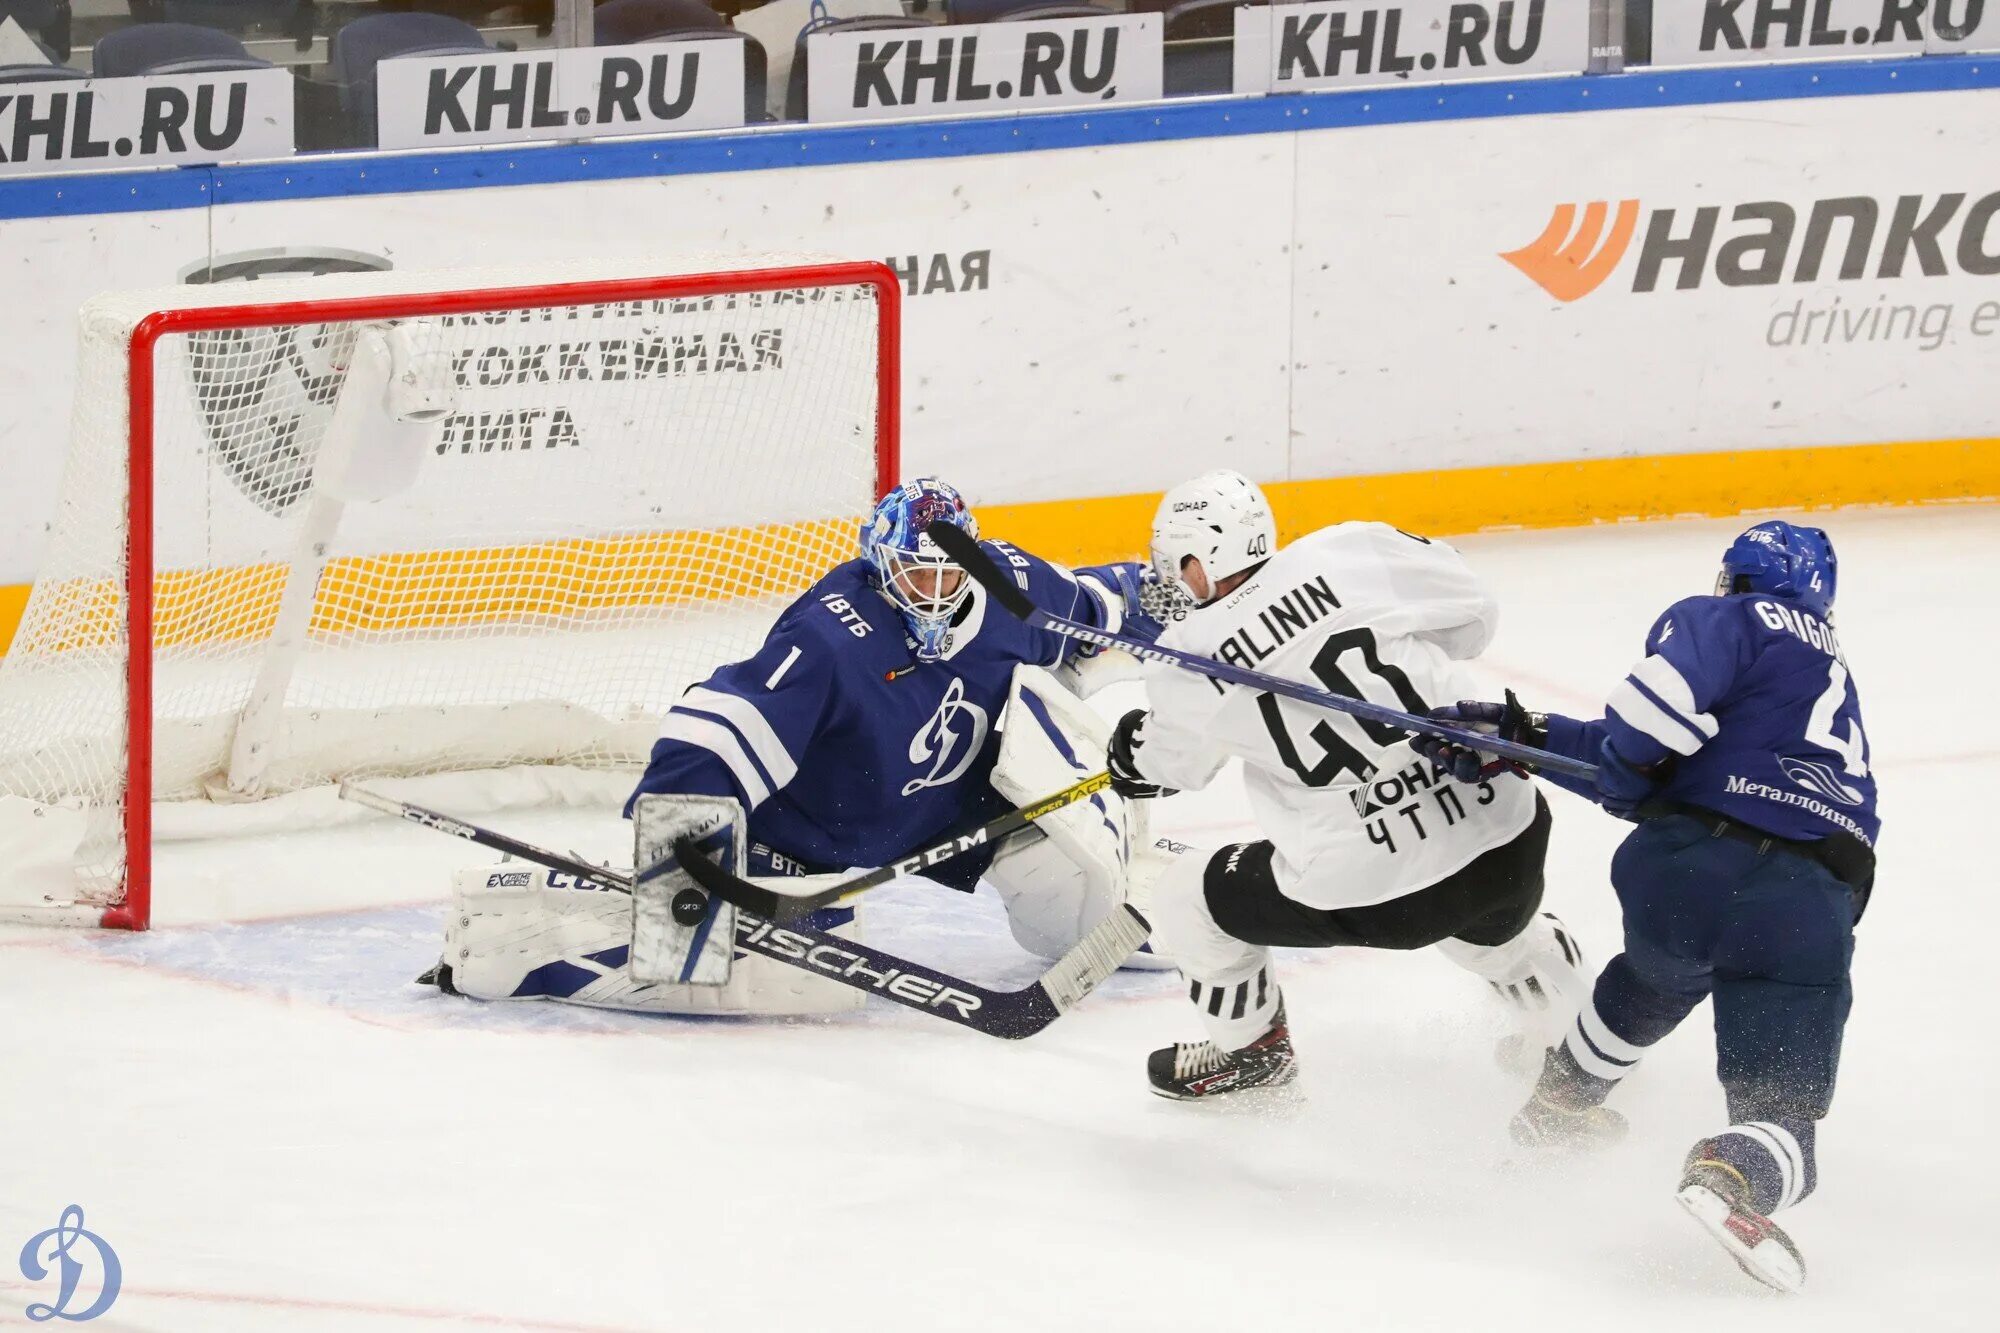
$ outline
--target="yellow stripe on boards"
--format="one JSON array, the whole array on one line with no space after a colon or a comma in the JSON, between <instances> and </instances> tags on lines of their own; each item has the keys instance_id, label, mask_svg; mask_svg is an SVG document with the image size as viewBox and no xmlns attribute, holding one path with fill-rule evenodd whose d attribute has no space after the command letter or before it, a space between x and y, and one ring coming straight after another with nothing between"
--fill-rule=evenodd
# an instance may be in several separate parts
<instances>
[{"instance_id":1,"label":"yellow stripe on boards","mask_svg":"<svg viewBox=\"0 0 2000 1333\"><path fill-rule=\"evenodd\" d=\"M1600 522L1730 515L1777 509L1799 512L1848 506L2000 499L2000 438L1895 444L1778 449L1577 461L1265 483L1283 543L1334 522L1380 520L1416 533L1443 536L1498 529L1570 527ZM975 506L983 533L1004 538L1038 555L1078 565L1144 557L1158 492L1070 501Z\"/></svg>"},{"instance_id":2,"label":"yellow stripe on boards","mask_svg":"<svg viewBox=\"0 0 2000 1333\"><path fill-rule=\"evenodd\" d=\"M1268 483L1282 542L1339 520L1374 519L1428 535L1777 510L1800 512L1848 506L2000 499L2000 439L1973 439L1618 458ZM573 615L601 610L794 594L855 549L852 523L830 522L779 529L744 529L349 559L329 565L313 625L318 634L372 633ZM983 532L1072 565L1142 556L1159 495L1147 494L977 507ZM162 575L157 593L161 644L242 639L268 632L282 583L275 565ZM73 623L68 648L102 645L115 633L120 601L107 583L84 588L93 610ZM26 587L0 587L0 643L11 642L27 598Z\"/></svg>"}]
</instances>

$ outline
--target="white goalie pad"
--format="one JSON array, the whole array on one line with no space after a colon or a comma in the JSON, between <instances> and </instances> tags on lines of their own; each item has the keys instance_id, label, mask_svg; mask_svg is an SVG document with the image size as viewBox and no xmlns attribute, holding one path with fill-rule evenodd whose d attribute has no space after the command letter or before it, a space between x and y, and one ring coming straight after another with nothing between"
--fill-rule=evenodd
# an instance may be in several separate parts
<instances>
[{"instance_id":1,"label":"white goalie pad","mask_svg":"<svg viewBox=\"0 0 2000 1333\"><path fill-rule=\"evenodd\" d=\"M632 813L635 843L631 970L636 981L718 987L729 980L735 933L735 908L701 889L676 859L674 843L689 837L725 870L740 875L746 863L742 805L731 797L650 794L639 798Z\"/></svg>"},{"instance_id":2,"label":"white goalie pad","mask_svg":"<svg viewBox=\"0 0 2000 1333\"><path fill-rule=\"evenodd\" d=\"M1135 850L1151 846L1144 802L1129 802L1107 790L1036 820L1044 839L1018 838L1000 850L986 876L1002 897L1016 941L1033 954L1050 959L1061 955L1083 934L1133 896L1135 865L1155 870L1151 857L1135 857ZM1009 699L1001 719L1001 746L990 784L1010 801L1027 805L1101 770L1111 727L1047 670L1025 665L1015 668Z\"/></svg>"},{"instance_id":3,"label":"white goalie pad","mask_svg":"<svg viewBox=\"0 0 2000 1333\"><path fill-rule=\"evenodd\" d=\"M736 959L724 984L652 983L636 980L628 965L633 936L633 899L622 891L517 861L457 871L442 961L452 967L452 989L481 1000L542 1000L621 1010L670 1014L791 1016L835 1014L860 1008L866 995L808 972L753 954ZM752 881L797 892L813 892L837 876ZM858 909L848 922L821 927L827 935L860 941L862 924Z\"/></svg>"}]
</instances>

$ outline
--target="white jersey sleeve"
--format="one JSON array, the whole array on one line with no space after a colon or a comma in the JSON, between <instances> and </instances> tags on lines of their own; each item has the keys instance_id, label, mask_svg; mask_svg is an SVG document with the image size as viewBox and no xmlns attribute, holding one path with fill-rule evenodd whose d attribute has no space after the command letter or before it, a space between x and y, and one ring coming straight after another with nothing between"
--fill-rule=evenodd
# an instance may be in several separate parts
<instances>
[{"instance_id":1,"label":"white jersey sleeve","mask_svg":"<svg viewBox=\"0 0 2000 1333\"><path fill-rule=\"evenodd\" d=\"M1146 677L1151 708L1136 761L1146 778L1182 789L1200 788L1232 757L1241 759L1254 816L1276 847L1280 883L1289 895L1311 906L1334 908L1386 901L1436 882L1519 833L1534 817L1533 785L1510 775L1476 787L1459 787L1408 747L1406 733L1306 703L1212 680L1181 668L1150 662ZM1376 523L1348 523L1324 529L1286 547L1241 588L1170 626L1161 643L1412 713L1472 695L1458 662L1478 655L1497 627L1497 606L1455 549Z\"/></svg>"}]
</instances>

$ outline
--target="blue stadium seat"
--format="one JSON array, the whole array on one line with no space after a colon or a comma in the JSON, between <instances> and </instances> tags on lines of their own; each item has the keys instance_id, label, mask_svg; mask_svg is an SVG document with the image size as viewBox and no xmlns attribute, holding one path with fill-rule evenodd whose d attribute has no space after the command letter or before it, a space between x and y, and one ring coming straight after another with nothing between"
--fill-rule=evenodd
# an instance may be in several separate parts
<instances>
[{"instance_id":1,"label":"blue stadium seat","mask_svg":"<svg viewBox=\"0 0 2000 1333\"><path fill-rule=\"evenodd\" d=\"M1122 12L1105 6L1085 3L1052 3L1048 0L943 0L947 21L954 24L1046 20L1060 18L1110 17Z\"/></svg>"},{"instance_id":2,"label":"blue stadium seat","mask_svg":"<svg viewBox=\"0 0 2000 1333\"><path fill-rule=\"evenodd\" d=\"M110 32L96 42L93 51L93 69L97 75L111 77L271 68L270 62L250 56L239 39L217 29L181 23L138 24Z\"/></svg>"},{"instance_id":3,"label":"blue stadium seat","mask_svg":"<svg viewBox=\"0 0 2000 1333\"><path fill-rule=\"evenodd\" d=\"M904 28L931 28L937 26L924 20L910 17L878 16L831 20L810 25L799 34L787 87L786 106L786 119L796 121L806 119L808 91L808 38L817 33L874 31Z\"/></svg>"},{"instance_id":4,"label":"blue stadium seat","mask_svg":"<svg viewBox=\"0 0 2000 1333\"><path fill-rule=\"evenodd\" d=\"M376 67L382 60L406 56L455 54L490 51L477 29L460 19L430 13L385 13L365 16L345 24L332 38L329 64L339 92L339 102L359 145L373 147L376 143Z\"/></svg>"},{"instance_id":5,"label":"blue stadium seat","mask_svg":"<svg viewBox=\"0 0 2000 1333\"><path fill-rule=\"evenodd\" d=\"M79 70L60 64L0 64L0 84L34 83L84 80L91 77Z\"/></svg>"},{"instance_id":6,"label":"blue stadium seat","mask_svg":"<svg viewBox=\"0 0 2000 1333\"><path fill-rule=\"evenodd\" d=\"M729 30L725 20L702 0L611 0L595 8L595 43L599 45L623 45L652 39L670 33L680 36L690 29Z\"/></svg>"}]
</instances>

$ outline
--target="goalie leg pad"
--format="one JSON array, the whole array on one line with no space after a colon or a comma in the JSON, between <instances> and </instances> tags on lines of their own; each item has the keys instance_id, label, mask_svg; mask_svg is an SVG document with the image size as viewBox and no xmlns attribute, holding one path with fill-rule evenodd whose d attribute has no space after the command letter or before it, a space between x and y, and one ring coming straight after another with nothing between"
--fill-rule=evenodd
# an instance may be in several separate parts
<instances>
[{"instance_id":1,"label":"goalie leg pad","mask_svg":"<svg viewBox=\"0 0 2000 1333\"><path fill-rule=\"evenodd\" d=\"M737 957L725 984L644 983L634 980L628 967L632 933L632 900L621 892L597 887L568 874L513 863L462 870L456 875L443 961L453 968L453 987L464 995L487 1000L534 999L640 1012L723 1015L819 1015L853 1011L864 1003L864 993L754 954ZM862 939L858 904L816 913L813 926L841 938ZM782 879L786 891L809 892L833 882L837 876Z\"/></svg>"},{"instance_id":2,"label":"goalie leg pad","mask_svg":"<svg viewBox=\"0 0 2000 1333\"><path fill-rule=\"evenodd\" d=\"M1035 823L1043 838L1021 835L998 853L985 876L1000 893L1015 938L1030 954L1056 959L1130 897L1135 850L1149 841L1144 803L1129 802L1107 790L1042 817ZM1097 772L1110 736L1107 723L1045 670L1024 664L1014 670L1009 699L1000 721L1001 743L990 782L993 788L1016 805L1028 804Z\"/></svg>"}]
</instances>

